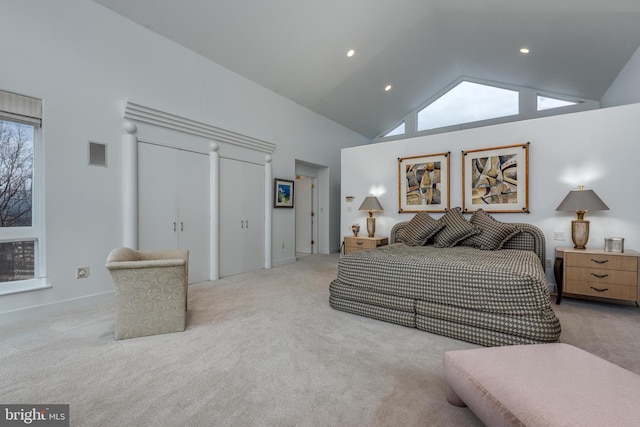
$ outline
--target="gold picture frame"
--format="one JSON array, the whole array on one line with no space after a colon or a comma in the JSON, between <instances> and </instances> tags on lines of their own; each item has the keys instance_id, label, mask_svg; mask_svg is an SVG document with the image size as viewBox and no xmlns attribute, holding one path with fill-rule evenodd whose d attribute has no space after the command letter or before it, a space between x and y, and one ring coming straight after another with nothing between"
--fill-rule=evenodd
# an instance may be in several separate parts
<instances>
[{"instance_id":1,"label":"gold picture frame","mask_svg":"<svg viewBox=\"0 0 640 427\"><path fill-rule=\"evenodd\" d=\"M450 152L398 158L398 183L399 213L410 212L444 212L450 209Z\"/></svg>"},{"instance_id":2,"label":"gold picture frame","mask_svg":"<svg viewBox=\"0 0 640 427\"><path fill-rule=\"evenodd\" d=\"M521 144L473 150L462 151L462 207L464 212L472 212L478 209L482 209L487 212L496 212L529 213L528 198L528 184L529 142Z\"/></svg>"}]
</instances>

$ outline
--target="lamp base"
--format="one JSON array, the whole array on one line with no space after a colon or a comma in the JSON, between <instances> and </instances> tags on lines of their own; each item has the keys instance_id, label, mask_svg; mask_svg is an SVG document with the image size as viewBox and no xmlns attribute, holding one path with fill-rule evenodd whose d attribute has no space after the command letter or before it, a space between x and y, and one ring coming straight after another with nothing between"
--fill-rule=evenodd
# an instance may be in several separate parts
<instances>
[{"instance_id":1,"label":"lamp base","mask_svg":"<svg viewBox=\"0 0 640 427\"><path fill-rule=\"evenodd\" d=\"M367 218L367 227L368 237L374 237L375 233L375 218L371 216Z\"/></svg>"},{"instance_id":2,"label":"lamp base","mask_svg":"<svg viewBox=\"0 0 640 427\"><path fill-rule=\"evenodd\" d=\"M586 245L588 240L589 234L589 220L582 220L578 219L572 221L572 240L574 244L574 249L586 249Z\"/></svg>"}]
</instances>

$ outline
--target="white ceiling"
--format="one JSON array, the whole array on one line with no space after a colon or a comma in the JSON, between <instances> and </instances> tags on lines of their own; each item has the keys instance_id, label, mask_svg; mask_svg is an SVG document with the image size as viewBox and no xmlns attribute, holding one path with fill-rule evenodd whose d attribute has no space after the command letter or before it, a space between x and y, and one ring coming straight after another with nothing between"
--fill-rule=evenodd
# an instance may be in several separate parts
<instances>
[{"instance_id":1,"label":"white ceiling","mask_svg":"<svg viewBox=\"0 0 640 427\"><path fill-rule=\"evenodd\" d=\"M388 130L410 112L461 75L539 89L576 97L599 100L640 44L640 0L265 0L93 0L98 3L212 60L217 63L369 138ZM518 52L524 45L532 50L526 57ZM355 48L357 54L348 60L346 51ZM394 87L389 93L382 90L387 83Z\"/></svg>"}]
</instances>

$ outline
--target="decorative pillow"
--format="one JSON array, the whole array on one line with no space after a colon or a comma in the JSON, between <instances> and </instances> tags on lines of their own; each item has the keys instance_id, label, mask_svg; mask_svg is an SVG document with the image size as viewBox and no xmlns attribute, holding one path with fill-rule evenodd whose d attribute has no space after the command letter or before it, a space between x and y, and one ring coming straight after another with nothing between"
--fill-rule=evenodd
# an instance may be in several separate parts
<instances>
[{"instance_id":1,"label":"decorative pillow","mask_svg":"<svg viewBox=\"0 0 640 427\"><path fill-rule=\"evenodd\" d=\"M420 212L415 215L403 229L398 237L398 240L403 242L410 246L422 246L435 234L445 226L424 212Z\"/></svg>"},{"instance_id":2,"label":"decorative pillow","mask_svg":"<svg viewBox=\"0 0 640 427\"><path fill-rule=\"evenodd\" d=\"M434 237L434 247L451 247L468 238L480 232L480 230L475 227L462 216L462 212L460 207L456 207L446 212L438 221L445 226Z\"/></svg>"},{"instance_id":3,"label":"decorative pillow","mask_svg":"<svg viewBox=\"0 0 640 427\"><path fill-rule=\"evenodd\" d=\"M475 247L484 250L494 250L501 249L505 242L515 235L522 231L514 224L503 223L497 220L481 209L477 209L471 217L470 222L482 231L478 234L473 236L465 240L462 244Z\"/></svg>"}]
</instances>

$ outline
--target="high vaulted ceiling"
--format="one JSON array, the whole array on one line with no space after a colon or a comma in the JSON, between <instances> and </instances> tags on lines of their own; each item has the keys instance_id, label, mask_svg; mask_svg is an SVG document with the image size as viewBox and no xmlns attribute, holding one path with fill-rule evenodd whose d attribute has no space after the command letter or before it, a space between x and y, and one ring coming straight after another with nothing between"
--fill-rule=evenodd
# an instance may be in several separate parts
<instances>
[{"instance_id":1,"label":"high vaulted ceiling","mask_svg":"<svg viewBox=\"0 0 640 427\"><path fill-rule=\"evenodd\" d=\"M598 101L640 45L640 1L634 0L227 0L93 0L98 3L219 64L369 138L374 138L400 121L407 114L462 75ZM357 51L351 59L345 56L349 48ZM527 56L519 52L521 46L531 49ZM393 85L390 92L383 91L387 83Z\"/></svg>"}]
</instances>

